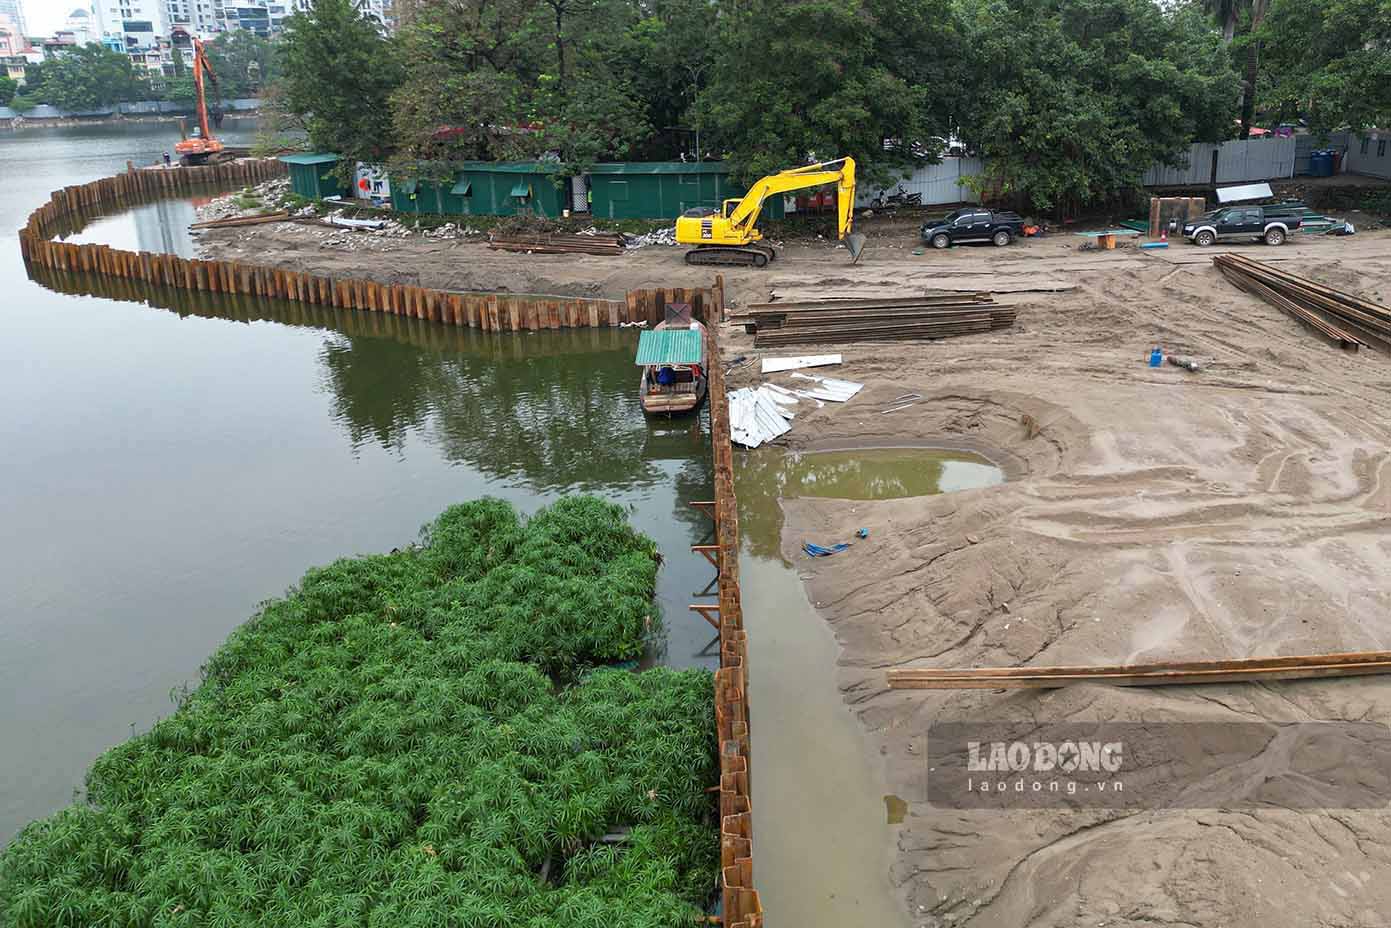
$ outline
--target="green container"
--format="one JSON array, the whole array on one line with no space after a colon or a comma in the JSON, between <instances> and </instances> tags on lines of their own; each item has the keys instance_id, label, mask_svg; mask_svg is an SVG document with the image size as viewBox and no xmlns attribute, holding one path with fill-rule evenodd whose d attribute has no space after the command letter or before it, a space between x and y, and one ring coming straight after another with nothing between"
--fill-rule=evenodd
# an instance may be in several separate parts
<instances>
[{"instance_id":1,"label":"green container","mask_svg":"<svg viewBox=\"0 0 1391 928\"><path fill-rule=\"evenodd\" d=\"M287 165L292 190L296 194L305 198L318 200L331 196L349 196L352 192L332 175L341 159L338 155L326 153L300 153L280 156L279 160Z\"/></svg>"},{"instance_id":2,"label":"green container","mask_svg":"<svg viewBox=\"0 0 1391 928\"><path fill-rule=\"evenodd\" d=\"M400 212L500 216L526 214L557 219L568 205L564 186L558 187L552 166L535 162L465 162L458 165L453 180L438 183L393 177L391 184L393 207Z\"/></svg>"}]
</instances>

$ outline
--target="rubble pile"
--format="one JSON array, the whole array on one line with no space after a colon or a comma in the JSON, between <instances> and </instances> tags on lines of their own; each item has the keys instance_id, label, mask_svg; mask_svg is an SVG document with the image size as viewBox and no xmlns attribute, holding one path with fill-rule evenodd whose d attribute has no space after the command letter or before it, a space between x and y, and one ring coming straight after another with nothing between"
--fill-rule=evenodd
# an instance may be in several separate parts
<instances>
[{"instance_id":1,"label":"rubble pile","mask_svg":"<svg viewBox=\"0 0 1391 928\"><path fill-rule=\"evenodd\" d=\"M628 249L635 249L650 246L676 246L675 227L666 227L639 235L625 235L625 244Z\"/></svg>"}]
</instances>

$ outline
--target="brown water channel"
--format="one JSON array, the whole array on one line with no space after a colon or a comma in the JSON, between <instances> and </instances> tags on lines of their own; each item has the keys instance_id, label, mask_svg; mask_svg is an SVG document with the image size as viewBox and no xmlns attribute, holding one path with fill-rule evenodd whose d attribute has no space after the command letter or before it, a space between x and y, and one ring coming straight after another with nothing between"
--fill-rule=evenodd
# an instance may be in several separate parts
<instances>
[{"instance_id":1,"label":"brown water channel","mask_svg":"<svg viewBox=\"0 0 1391 928\"><path fill-rule=\"evenodd\" d=\"M909 925L908 914L889 882L899 807L887 793L883 772L861 727L835 687L835 666L840 653L833 633L808 600L798 571L811 568L811 558L788 561L783 555L781 498L813 496L842 499L884 499L925 495L997 484L1005 478L1001 470L982 456L957 451L889 448L792 454L769 448L735 456L736 480L743 548L739 569L749 643L755 873L770 928ZM791 549L806 540L827 544L850 539L792 539ZM854 557L854 547L836 557Z\"/></svg>"}]
</instances>

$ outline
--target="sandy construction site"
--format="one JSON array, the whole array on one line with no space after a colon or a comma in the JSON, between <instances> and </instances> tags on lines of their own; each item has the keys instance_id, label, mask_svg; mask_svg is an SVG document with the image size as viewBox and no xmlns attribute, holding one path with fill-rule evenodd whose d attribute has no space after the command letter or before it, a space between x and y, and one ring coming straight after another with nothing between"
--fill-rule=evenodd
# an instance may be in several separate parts
<instances>
[{"instance_id":1,"label":"sandy construction site","mask_svg":"<svg viewBox=\"0 0 1391 928\"><path fill-rule=\"evenodd\" d=\"M914 294L940 288L991 290L1018 309L1013 328L940 341L863 343L778 351L778 355L840 351L846 362L826 373L867 385L853 401L800 413L782 443L795 450L917 445L974 449L1003 466L1010 480L988 489L889 501L786 500L783 544L843 649L836 681L882 756L891 790L908 801L892 877L914 926L1379 926L1391 923L1391 814L1383 809L1293 809L1248 801L1282 766L1272 751L1212 794L1207 809L946 810L928 804L925 793L928 725L953 720L1216 722L1355 720L1391 724L1391 680L1380 678L1123 689L1084 684L1056 690L908 692L887 689L886 668L1119 663L1391 649L1391 357L1375 350L1343 353L1221 277L1206 250L1178 242L1159 252L1081 250L1082 238L1060 234L1003 248L968 246L917 254L910 226L874 235L859 266L831 245L792 246L768 269L725 272L734 307L778 297ZM628 287L708 284L712 271L685 266L677 248L650 247L621 257L510 255L462 240L384 239L301 226L273 225L204 235L205 254L454 289L620 296ZM1391 231L1234 249L1384 304L1391 303ZM1317 779L1348 774L1391 798L1391 759L1367 746L1334 740ZM870 536L844 555L809 561L796 553L802 539L847 537L863 526ZM720 331L726 359L756 353L741 326ZM1145 364L1153 347L1198 361L1200 372ZM732 387L762 382L754 364L731 374ZM896 398L914 391L923 399L890 413Z\"/></svg>"}]
</instances>

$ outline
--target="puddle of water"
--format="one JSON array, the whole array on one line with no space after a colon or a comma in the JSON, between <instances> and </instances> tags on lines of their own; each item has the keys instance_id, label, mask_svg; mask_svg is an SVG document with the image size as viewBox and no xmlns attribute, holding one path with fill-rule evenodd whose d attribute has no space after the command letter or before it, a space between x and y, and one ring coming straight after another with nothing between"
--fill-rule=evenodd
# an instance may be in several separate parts
<instances>
[{"instance_id":1,"label":"puddle of water","mask_svg":"<svg viewBox=\"0 0 1391 928\"><path fill-rule=\"evenodd\" d=\"M906 816L907 802L888 792L883 768L864 731L834 684L839 647L831 630L809 602L797 570L781 556L782 509L778 499L801 496L879 500L1000 484L1004 473L987 459L970 453L916 447L790 454L771 448L735 455L742 547L740 575L750 659L750 702L754 728L752 766L755 873L769 928L839 928L844 925L908 926L908 914L888 877L895 849L894 829Z\"/></svg>"},{"instance_id":2,"label":"puddle of water","mask_svg":"<svg viewBox=\"0 0 1391 928\"><path fill-rule=\"evenodd\" d=\"M971 453L918 448L877 448L871 449L785 454L775 449L764 449L747 455L749 469L759 474L760 490L783 498L812 497L873 500L929 495L997 484L1005 480L1002 470L985 458Z\"/></svg>"}]
</instances>

